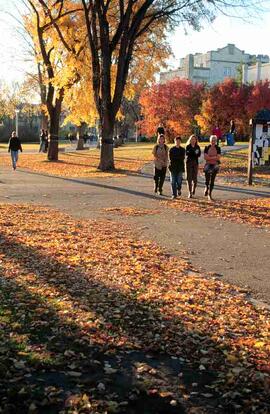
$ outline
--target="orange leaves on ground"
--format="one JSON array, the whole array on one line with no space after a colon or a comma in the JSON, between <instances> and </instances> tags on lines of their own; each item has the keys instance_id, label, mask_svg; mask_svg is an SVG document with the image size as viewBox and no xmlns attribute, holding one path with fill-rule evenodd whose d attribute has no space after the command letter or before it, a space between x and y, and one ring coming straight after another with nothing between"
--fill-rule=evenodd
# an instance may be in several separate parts
<instances>
[{"instance_id":1,"label":"orange leaves on ground","mask_svg":"<svg viewBox=\"0 0 270 414\"><path fill-rule=\"evenodd\" d=\"M229 220L240 223L244 223L262 227L270 227L270 198L256 198L252 199L234 200L209 202L201 199L195 199L187 200L181 199L170 201L163 201L162 204L172 208L178 209L185 212L196 214L206 217L216 217Z\"/></svg>"},{"instance_id":2,"label":"orange leaves on ground","mask_svg":"<svg viewBox=\"0 0 270 414\"><path fill-rule=\"evenodd\" d=\"M97 171L97 169L99 162L99 158L98 154L94 154L82 152L75 152L73 153L59 153L59 161L53 162L48 161L46 154L20 154L19 157L18 167L29 169L30 171L66 177L92 177L99 178L120 176L127 171L138 172L146 162L142 160L120 158L116 158L115 162L117 170L113 173ZM0 163L7 166L11 166L10 156L1 156Z\"/></svg>"},{"instance_id":3,"label":"orange leaves on ground","mask_svg":"<svg viewBox=\"0 0 270 414\"><path fill-rule=\"evenodd\" d=\"M0 401L15 412L26 412L33 403L37 410L64 410L64 400L69 408L73 396L79 408L82 400L97 413L112 412L123 406L125 414L134 412L134 398L150 406L162 404L163 412L178 413L182 403L189 409L199 407L201 413L215 413L216 400L224 413L230 406L242 413L268 412L268 393L270 345L270 314L266 309L257 309L246 300L245 294L241 289L214 278L204 278L185 261L169 255L153 243L134 239L127 226L109 221L80 221L48 208L23 205L0 205L0 262L1 266L0 289L0 372Z\"/></svg>"},{"instance_id":4,"label":"orange leaves on ground","mask_svg":"<svg viewBox=\"0 0 270 414\"><path fill-rule=\"evenodd\" d=\"M240 150L238 151L228 152L222 157L221 168L218 177L224 178L227 183L237 184L242 184L247 182L248 155L247 150ZM254 183L262 185L269 185L270 175L270 166L268 165L261 166L255 167L253 173Z\"/></svg>"},{"instance_id":5,"label":"orange leaves on ground","mask_svg":"<svg viewBox=\"0 0 270 414\"><path fill-rule=\"evenodd\" d=\"M158 214L161 212L158 210L152 210L144 208L123 207L122 207L114 207L110 208L106 208L102 209L102 211L116 214L127 216L136 216L151 215Z\"/></svg>"}]
</instances>

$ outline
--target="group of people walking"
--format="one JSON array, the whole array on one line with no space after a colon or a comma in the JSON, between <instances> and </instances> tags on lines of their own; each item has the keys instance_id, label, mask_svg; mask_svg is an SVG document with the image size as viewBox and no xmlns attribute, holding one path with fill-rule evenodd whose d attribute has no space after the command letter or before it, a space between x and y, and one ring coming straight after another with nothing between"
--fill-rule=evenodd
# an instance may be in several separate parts
<instances>
[{"instance_id":1,"label":"group of people walking","mask_svg":"<svg viewBox=\"0 0 270 414\"><path fill-rule=\"evenodd\" d=\"M187 185L188 187L188 198L192 198L196 193L199 159L201 155L201 150L196 135L191 135L185 148L181 146L182 141L180 136L177 136L174 141L174 146L169 149L165 142L165 136L163 131L156 130L158 134L157 143L153 148L154 166L154 192L163 195L163 187L166 175L167 167L169 168L172 193L172 198L174 199L181 195L183 176L186 170ZM210 144L205 147L204 151L205 167L204 165L205 181L205 189L204 194L210 200L212 200L212 193L216 176L219 170L221 151L217 143L218 140L216 135L210 135Z\"/></svg>"}]
</instances>

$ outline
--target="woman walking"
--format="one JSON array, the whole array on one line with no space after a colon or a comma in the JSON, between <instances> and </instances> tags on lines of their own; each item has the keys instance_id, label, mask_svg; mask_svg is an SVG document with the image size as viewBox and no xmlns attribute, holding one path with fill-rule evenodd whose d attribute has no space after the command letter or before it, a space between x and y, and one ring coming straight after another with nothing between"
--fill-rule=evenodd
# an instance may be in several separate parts
<instances>
[{"instance_id":1,"label":"woman walking","mask_svg":"<svg viewBox=\"0 0 270 414\"><path fill-rule=\"evenodd\" d=\"M153 149L152 153L154 157L154 179L155 183L154 192L156 193L158 192L162 196L163 186L165 179L168 162L168 148L166 144L165 143L165 136L161 134L162 135L159 135L157 139L157 143Z\"/></svg>"},{"instance_id":2,"label":"woman walking","mask_svg":"<svg viewBox=\"0 0 270 414\"><path fill-rule=\"evenodd\" d=\"M188 198L192 198L193 195L195 195L196 186L197 186L198 167L199 161L198 161L201 155L201 151L196 135L191 135L187 142L186 151L186 164L187 184L189 193Z\"/></svg>"},{"instance_id":3,"label":"woman walking","mask_svg":"<svg viewBox=\"0 0 270 414\"><path fill-rule=\"evenodd\" d=\"M217 144L217 139L216 135L210 135L210 145L206 146L204 152L204 158L206 162L204 169L205 175L205 190L204 195L207 196L209 201L212 201L212 193L216 176L219 170L221 152L220 148Z\"/></svg>"},{"instance_id":4,"label":"woman walking","mask_svg":"<svg viewBox=\"0 0 270 414\"><path fill-rule=\"evenodd\" d=\"M171 182L172 194L172 198L174 199L181 195L182 182L184 170L185 150L181 145L181 137L175 137L175 146L172 147L169 152L170 165L169 166Z\"/></svg>"},{"instance_id":5,"label":"woman walking","mask_svg":"<svg viewBox=\"0 0 270 414\"><path fill-rule=\"evenodd\" d=\"M12 162L13 170L16 170L17 163L18 159L18 155L19 149L22 153L22 148L21 143L19 139L16 135L16 133L17 132L13 131L11 137L9 141L8 152L11 152L11 156Z\"/></svg>"}]
</instances>

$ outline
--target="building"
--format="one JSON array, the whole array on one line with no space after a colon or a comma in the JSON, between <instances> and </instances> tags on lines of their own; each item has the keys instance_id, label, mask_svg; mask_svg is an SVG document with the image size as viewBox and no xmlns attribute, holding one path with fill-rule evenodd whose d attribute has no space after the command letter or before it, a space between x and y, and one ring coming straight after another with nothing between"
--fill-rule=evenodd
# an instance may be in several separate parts
<instances>
[{"instance_id":1,"label":"building","mask_svg":"<svg viewBox=\"0 0 270 414\"><path fill-rule=\"evenodd\" d=\"M263 64L269 63L269 55L250 55L239 49L233 44L228 44L225 47L203 53L190 54L180 60L180 66L178 69L165 72L160 74L160 82L163 83L174 78L178 77L191 80L194 82L206 82L211 85L222 81L226 78L236 78L239 74L239 70L242 64L250 64L255 62L259 62Z\"/></svg>"},{"instance_id":2,"label":"building","mask_svg":"<svg viewBox=\"0 0 270 414\"><path fill-rule=\"evenodd\" d=\"M244 64L242 66L242 83L247 83L256 82L262 80L266 80L266 79L270 80L270 63L266 63L258 62L257 63L252 65Z\"/></svg>"}]
</instances>

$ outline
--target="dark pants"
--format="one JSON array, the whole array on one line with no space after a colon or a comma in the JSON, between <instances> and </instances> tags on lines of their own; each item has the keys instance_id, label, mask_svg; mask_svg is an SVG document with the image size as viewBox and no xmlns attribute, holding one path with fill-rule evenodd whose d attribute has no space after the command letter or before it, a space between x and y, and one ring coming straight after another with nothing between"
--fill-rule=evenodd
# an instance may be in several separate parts
<instances>
[{"instance_id":1,"label":"dark pants","mask_svg":"<svg viewBox=\"0 0 270 414\"><path fill-rule=\"evenodd\" d=\"M166 171L167 169L168 168L164 167L161 169L157 169L155 166L155 173L154 177L155 185L155 189L160 191L161 192L162 190L166 175Z\"/></svg>"},{"instance_id":2,"label":"dark pants","mask_svg":"<svg viewBox=\"0 0 270 414\"><path fill-rule=\"evenodd\" d=\"M211 193L214 187L214 184L216 176L219 170L219 166L218 165L206 164L204 168L205 176L205 184L208 189L210 189L210 191Z\"/></svg>"},{"instance_id":3,"label":"dark pants","mask_svg":"<svg viewBox=\"0 0 270 414\"><path fill-rule=\"evenodd\" d=\"M186 166L187 181L189 193L191 193L195 192L195 189L197 185L198 166L197 162L194 160L192 160L188 162L187 161Z\"/></svg>"}]
</instances>

